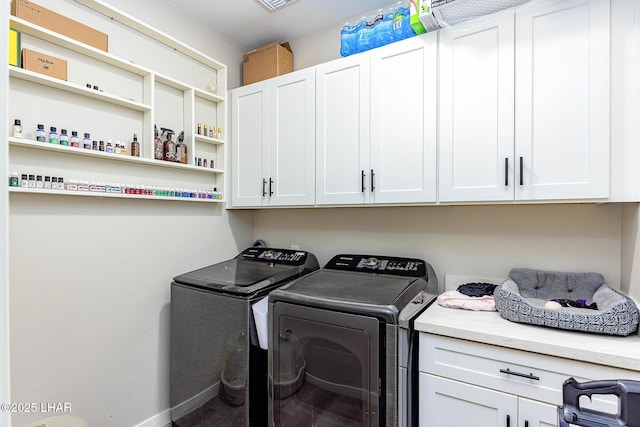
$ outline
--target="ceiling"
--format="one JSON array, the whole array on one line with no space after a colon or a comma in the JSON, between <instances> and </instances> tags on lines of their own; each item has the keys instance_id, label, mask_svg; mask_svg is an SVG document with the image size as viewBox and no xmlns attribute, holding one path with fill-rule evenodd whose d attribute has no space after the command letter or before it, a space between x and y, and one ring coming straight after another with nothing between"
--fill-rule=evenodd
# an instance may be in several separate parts
<instances>
[{"instance_id":1,"label":"ceiling","mask_svg":"<svg viewBox=\"0 0 640 427\"><path fill-rule=\"evenodd\" d=\"M196 19L209 23L213 29L239 45L246 51L253 49L278 40L288 41L329 28L343 25L379 8L386 8L394 4L395 0L303 0L271 13L254 0L164 0L169 4Z\"/></svg>"}]
</instances>

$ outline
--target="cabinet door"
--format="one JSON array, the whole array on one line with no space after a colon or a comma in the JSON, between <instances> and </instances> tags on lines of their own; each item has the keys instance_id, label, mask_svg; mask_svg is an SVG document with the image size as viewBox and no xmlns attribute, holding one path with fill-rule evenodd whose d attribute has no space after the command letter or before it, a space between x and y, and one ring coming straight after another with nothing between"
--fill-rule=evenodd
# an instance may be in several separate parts
<instances>
[{"instance_id":1,"label":"cabinet door","mask_svg":"<svg viewBox=\"0 0 640 427\"><path fill-rule=\"evenodd\" d=\"M424 427L475 427L479 426L486 427L498 426L505 427L515 425L518 408L518 400L516 396L480 387L427 374L421 372L419 387L419 426Z\"/></svg>"},{"instance_id":2,"label":"cabinet door","mask_svg":"<svg viewBox=\"0 0 640 427\"><path fill-rule=\"evenodd\" d=\"M269 144L269 99L268 82L262 82L236 89L231 93L232 105L232 206L262 206L268 184L268 176L264 176L268 168L267 152Z\"/></svg>"},{"instance_id":3,"label":"cabinet door","mask_svg":"<svg viewBox=\"0 0 640 427\"><path fill-rule=\"evenodd\" d=\"M513 8L509 10L454 27L440 30L440 86L439 199L444 202L467 201L490 201L513 200L513 183L514 86L514 23Z\"/></svg>"},{"instance_id":4,"label":"cabinet door","mask_svg":"<svg viewBox=\"0 0 640 427\"><path fill-rule=\"evenodd\" d=\"M609 194L609 72L610 9L609 0L569 0L560 2L544 0L531 7L524 7L516 11L516 159L518 164L516 200L554 199L607 198Z\"/></svg>"},{"instance_id":5,"label":"cabinet door","mask_svg":"<svg viewBox=\"0 0 640 427\"><path fill-rule=\"evenodd\" d=\"M316 66L316 204L358 204L367 203L369 199L369 87L370 66L369 53L362 53Z\"/></svg>"},{"instance_id":6,"label":"cabinet door","mask_svg":"<svg viewBox=\"0 0 640 427\"><path fill-rule=\"evenodd\" d=\"M371 51L371 120L370 133L371 161L369 187L373 203L436 202L436 162L437 56L437 46L438 32L399 42Z\"/></svg>"},{"instance_id":7,"label":"cabinet door","mask_svg":"<svg viewBox=\"0 0 640 427\"><path fill-rule=\"evenodd\" d=\"M270 160L269 176L270 196L267 202L271 205L312 205L314 201L314 147L315 75L313 69L306 69L281 76L271 81L270 90L270 113L271 117Z\"/></svg>"},{"instance_id":8,"label":"cabinet door","mask_svg":"<svg viewBox=\"0 0 640 427\"><path fill-rule=\"evenodd\" d=\"M518 405L518 421L517 426L522 427L558 427L558 407L554 405L539 402L523 398L519 398Z\"/></svg>"}]
</instances>

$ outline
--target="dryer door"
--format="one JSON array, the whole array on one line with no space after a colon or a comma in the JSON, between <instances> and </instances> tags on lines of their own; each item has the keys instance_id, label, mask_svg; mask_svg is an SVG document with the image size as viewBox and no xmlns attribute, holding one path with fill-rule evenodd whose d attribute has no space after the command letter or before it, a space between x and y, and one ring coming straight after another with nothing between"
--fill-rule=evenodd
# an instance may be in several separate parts
<instances>
[{"instance_id":1,"label":"dryer door","mask_svg":"<svg viewBox=\"0 0 640 427\"><path fill-rule=\"evenodd\" d=\"M272 327L273 351L270 355L271 401L271 413L275 426L283 427L290 426L380 426L380 396L384 396L384 377L380 371L380 324L376 318L302 306L278 301L273 307Z\"/></svg>"}]
</instances>

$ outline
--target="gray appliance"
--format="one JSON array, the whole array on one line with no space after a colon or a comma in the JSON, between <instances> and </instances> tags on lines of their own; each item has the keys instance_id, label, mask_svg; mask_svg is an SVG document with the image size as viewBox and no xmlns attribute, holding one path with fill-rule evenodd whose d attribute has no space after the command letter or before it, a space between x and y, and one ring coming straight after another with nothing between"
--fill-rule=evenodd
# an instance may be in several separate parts
<instances>
[{"instance_id":1,"label":"gray appliance","mask_svg":"<svg viewBox=\"0 0 640 427\"><path fill-rule=\"evenodd\" d=\"M431 265L419 259L364 255L336 255L323 268L269 293L269 348L270 426L284 427L323 426L417 426L417 367L418 335L414 328L414 320L434 301L437 294L437 279Z\"/></svg>"},{"instance_id":2,"label":"gray appliance","mask_svg":"<svg viewBox=\"0 0 640 427\"><path fill-rule=\"evenodd\" d=\"M177 276L171 284L170 355L170 390L171 418L173 427L236 426L260 426L267 424L267 351L259 347L252 306L274 289L319 268L317 258L310 252L257 247L250 247L232 259Z\"/></svg>"},{"instance_id":3,"label":"gray appliance","mask_svg":"<svg viewBox=\"0 0 640 427\"><path fill-rule=\"evenodd\" d=\"M580 383L572 377L563 382L563 405L558 408L559 427L579 426L588 427L640 427L640 381L620 379L612 380L589 381ZM612 395L618 397L618 413L605 413L581 407L581 397L586 396L590 401L593 395Z\"/></svg>"}]
</instances>

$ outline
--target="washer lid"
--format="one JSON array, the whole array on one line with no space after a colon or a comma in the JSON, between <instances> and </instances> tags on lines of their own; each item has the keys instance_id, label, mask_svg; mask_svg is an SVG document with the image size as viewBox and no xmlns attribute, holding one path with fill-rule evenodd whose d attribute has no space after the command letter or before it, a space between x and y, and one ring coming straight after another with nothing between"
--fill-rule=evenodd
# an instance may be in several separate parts
<instances>
[{"instance_id":1,"label":"washer lid","mask_svg":"<svg viewBox=\"0 0 640 427\"><path fill-rule=\"evenodd\" d=\"M232 259L192 271L175 277L174 282L181 284L221 292L234 293L244 295L253 293L260 289L282 283L298 277L305 271L310 271L317 268L317 261L315 267L307 264L311 264L315 257L307 252L265 248L249 248Z\"/></svg>"},{"instance_id":2,"label":"washer lid","mask_svg":"<svg viewBox=\"0 0 640 427\"><path fill-rule=\"evenodd\" d=\"M421 260L414 259L356 255L340 255L335 257L323 268L271 292L268 300L273 303L281 301L346 312L375 316L392 323L399 323L399 314L415 296L424 291L430 294L437 292L437 280L430 265Z\"/></svg>"},{"instance_id":3,"label":"washer lid","mask_svg":"<svg viewBox=\"0 0 640 427\"><path fill-rule=\"evenodd\" d=\"M407 278L384 275L377 275L362 273L321 269L287 286L282 291L316 299L324 299L339 302L348 302L371 305L392 305L407 289L418 278Z\"/></svg>"}]
</instances>

